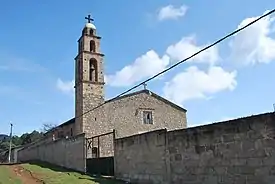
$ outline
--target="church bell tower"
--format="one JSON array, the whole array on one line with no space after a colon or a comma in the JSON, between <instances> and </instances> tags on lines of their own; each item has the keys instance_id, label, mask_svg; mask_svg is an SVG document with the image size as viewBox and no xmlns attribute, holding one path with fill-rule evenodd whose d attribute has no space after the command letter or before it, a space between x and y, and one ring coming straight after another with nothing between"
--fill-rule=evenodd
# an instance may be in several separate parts
<instances>
[{"instance_id":1,"label":"church bell tower","mask_svg":"<svg viewBox=\"0 0 275 184\"><path fill-rule=\"evenodd\" d=\"M100 41L101 37L97 36L96 26L92 22L93 20L89 14L88 17L85 17L88 21L82 31L82 34L78 41L78 53L75 59L75 118L75 128L76 134L84 133L89 126L91 120L86 116L86 112L92 109L100 104L104 103L104 76L103 59L104 55L100 51Z\"/></svg>"}]
</instances>

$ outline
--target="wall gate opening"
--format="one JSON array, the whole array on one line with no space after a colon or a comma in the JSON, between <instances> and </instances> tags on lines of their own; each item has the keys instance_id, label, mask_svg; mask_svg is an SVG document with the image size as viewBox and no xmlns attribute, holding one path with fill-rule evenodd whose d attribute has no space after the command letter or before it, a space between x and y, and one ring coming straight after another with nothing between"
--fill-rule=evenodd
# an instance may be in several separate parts
<instances>
[{"instance_id":1,"label":"wall gate opening","mask_svg":"<svg viewBox=\"0 0 275 184\"><path fill-rule=\"evenodd\" d=\"M110 132L103 134L91 137L92 138L86 138L86 172L90 174L102 175L109 176L114 176L114 146L115 134L115 130L111 131L113 132Z\"/></svg>"}]
</instances>

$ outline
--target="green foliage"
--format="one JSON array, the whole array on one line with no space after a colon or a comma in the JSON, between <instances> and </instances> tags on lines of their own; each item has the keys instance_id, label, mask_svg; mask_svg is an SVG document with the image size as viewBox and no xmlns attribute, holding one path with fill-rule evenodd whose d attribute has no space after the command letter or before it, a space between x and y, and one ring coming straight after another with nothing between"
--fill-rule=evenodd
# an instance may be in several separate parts
<instances>
[{"instance_id":1,"label":"green foliage","mask_svg":"<svg viewBox=\"0 0 275 184\"><path fill-rule=\"evenodd\" d=\"M5 150L9 149L9 145L11 144L7 141L4 141L0 142L0 150ZM12 148L14 145L15 144L12 144Z\"/></svg>"},{"instance_id":2,"label":"green foliage","mask_svg":"<svg viewBox=\"0 0 275 184\"><path fill-rule=\"evenodd\" d=\"M57 126L58 125L49 123L47 124L43 124L43 127L41 131L44 133L45 133L57 127Z\"/></svg>"},{"instance_id":3,"label":"green foliage","mask_svg":"<svg viewBox=\"0 0 275 184\"><path fill-rule=\"evenodd\" d=\"M34 130L36 131L34 131L30 133L25 133L20 136L18 136L16 135L12 137L12 142L11 146L12 148L14 147L21 146L35 142L41 139L43 139L45 133ZM7 138L0 139L0 163L5 161L7 158L8 151L10 146L10 137L6 136ZM49 125L45 124L44 126L43 124L44 130L45 130L51 127L53 125ZM3 136L5 135L0 134ZM1 181L0 183L1 184Z\"/></svg>"},{"instance_id":4,"label":"green foliage","mask_svg":"<svg viewBox=\"0 0 275 184\"><path fill-rule=\"evenodd\" d=\"M44 136L42 132L34 131L31 133L26 133L20 136L13 136L12 139L12 147L23 145L29 144L30 143L38 141L38 140L43 138L43 136ZM0 141L0 152L4 151L9 149L9 145L10 143L9 139L5 139L5 140Z\"/></svg>"},{"instance_id":5,"label":"green foliage","mask_svg":"<svg viewBox=\"0 0 275 184\"><path fill-rule=\"evenodd\" d=\"M12 147L14 147L29 144L37 141L43 138L44 137L44 133L50 130L51 130L57 126L53 124L43 124L42 130L41 132L34 130L33 132L29 133L25 133L20 136L18 136L16 135L12 137ZM1 157L1 153L3 153L9 149L10 139L11 138L5 138L7 139L0 140L0 159Z\"/></svg>"}]
</instances>

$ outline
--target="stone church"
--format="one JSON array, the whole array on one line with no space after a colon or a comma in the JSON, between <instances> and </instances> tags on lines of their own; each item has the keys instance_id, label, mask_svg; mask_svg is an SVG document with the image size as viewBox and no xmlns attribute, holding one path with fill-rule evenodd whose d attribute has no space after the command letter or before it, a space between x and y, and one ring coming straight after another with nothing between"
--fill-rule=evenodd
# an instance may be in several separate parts
<instances>
[{"instance_id":1,"label":"stone church","mask_svg":"<svg viewBox=\"0 0 275 184\"><path fill-rule=\"evenodd\" d=\"M133 92L112 100L105 100L104 87L104 55L100 49L100 43L101 37L97 35L97 30L94 24L91 22L94 20L87 16L88 21L85 25L82 31L81 36L78 41L78 52L75 58L75 117L60 125L46 134L48 137L52 137L55 139L74 136L80 134L85 133L86 137L91 137L115 130L116 132L116 138L128 136L158 129L163 129L172 130L186 128L187 122L185 109L169 101L147 89Z\"/></svg>"}]
</instances>

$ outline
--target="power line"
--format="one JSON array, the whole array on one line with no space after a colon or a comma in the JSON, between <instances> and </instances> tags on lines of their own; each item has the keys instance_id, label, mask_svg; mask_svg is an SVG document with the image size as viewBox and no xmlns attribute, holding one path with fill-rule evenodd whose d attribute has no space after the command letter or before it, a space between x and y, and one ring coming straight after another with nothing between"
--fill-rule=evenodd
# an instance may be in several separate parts
<instances>
[{"instance_id":1,"label":"power line","mask_svg":"<svg viewBox=\"0 0 275 184\"><path fill-rule=\"evenodd\" d=\"M243 30L260 20L269 15L270 15L275 12L275 8L267 13L261 16L244 26L230 33L211 44L205 47L199 51L181 61L180 61L164 70L151 77L140 83L125 91L116 96L108 101L109 102L118 98L124 95L142 85L163 74L172 69L180 64L181 64L197 55L206 50L210 48L223 41L237 33ZM106 102L103 103L91 109L76 117L74 118L76 119L83 116L88 113L106 104Z\"/></svg>"}]
</instances>

